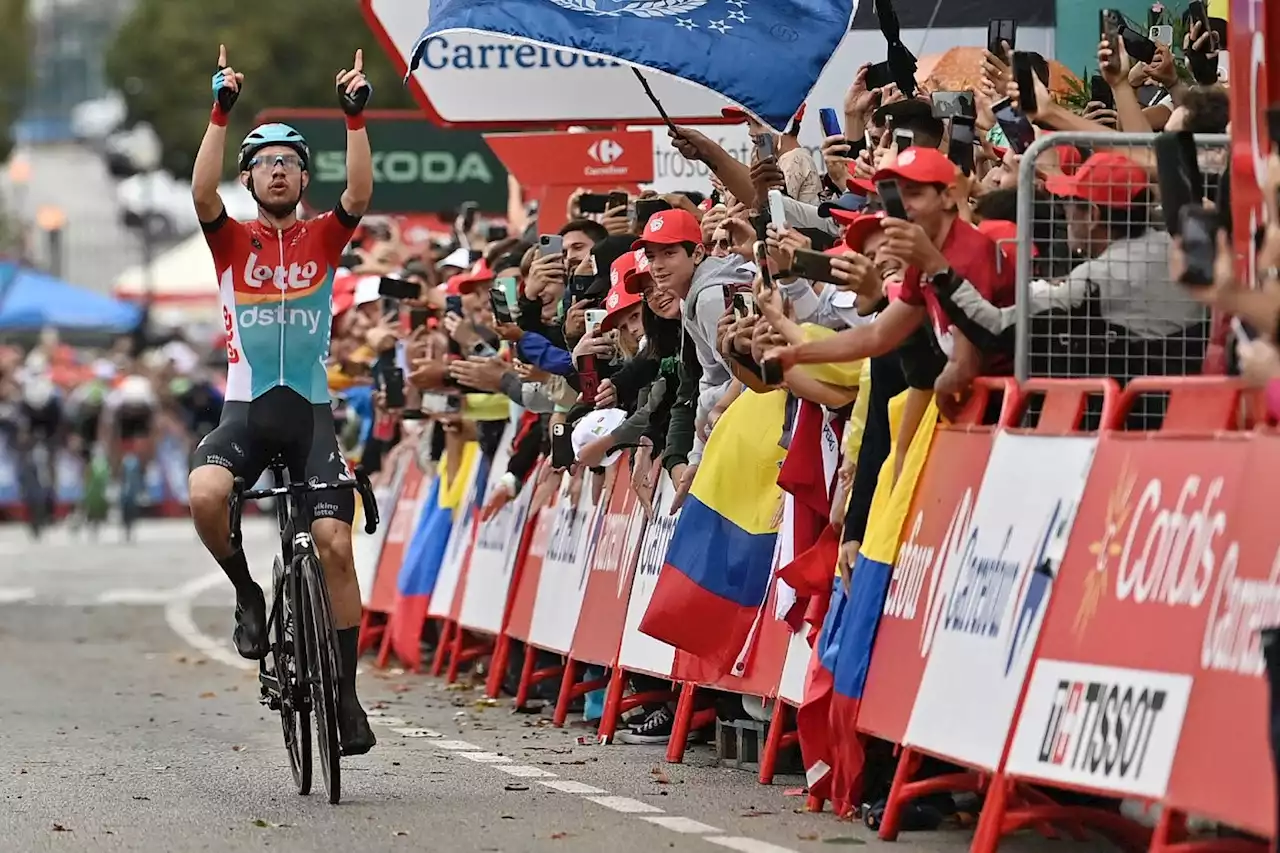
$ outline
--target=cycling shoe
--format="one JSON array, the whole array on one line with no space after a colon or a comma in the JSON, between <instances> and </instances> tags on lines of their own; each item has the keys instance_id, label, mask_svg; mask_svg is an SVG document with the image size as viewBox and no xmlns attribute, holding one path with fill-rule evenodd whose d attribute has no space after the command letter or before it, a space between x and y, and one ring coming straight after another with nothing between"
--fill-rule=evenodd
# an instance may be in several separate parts
<instances>
[{"instance_id":1,"label":"cycling shoe","mask_svg":"<svg viewBox=\"0 0 1280 853\"><path fill-rule=\"evenodd\" d=\"M261 660L269 653L269 642L267 628L267 614L264 596L260 588L254 585L253 590L243 595L237 595L233 640L238 652L242 657L252 660Z\"/></svg>"},{"instance_id":2,"label":"cycling shoe","mask_svg":"<svg viewBox=\"0 0 1280 853\"><path fill-rule=\"evenodd\" d=\"M376 738L365 713L354 691L348 693L344 691L339 694L338 720L339 736L342 756L362 755L370 751L376 743Z\"/></svg>"}]
</instances>

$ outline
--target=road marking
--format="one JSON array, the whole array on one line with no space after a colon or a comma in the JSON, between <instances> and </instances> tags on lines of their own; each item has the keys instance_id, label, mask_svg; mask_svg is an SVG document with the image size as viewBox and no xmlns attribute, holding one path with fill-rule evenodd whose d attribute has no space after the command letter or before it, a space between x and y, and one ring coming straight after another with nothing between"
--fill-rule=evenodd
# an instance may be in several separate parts
<instances>
[{"instance_id":1,"label":"road marking","mask_svg":"<svg viewBox=\"0 0 1280 853\"><path fill-rule=\"evenodd\" d=\"M555 778L557 774L535 767L524 765L512 765L499 765L494 768L503 772L516 777L525 778Z\"/></svg>"},{"instance_id":2,"label":"road marking","mask_svg":"<svg viewBox=\"0 0 1280 853\"><path fill-rule=\"evenodd\" d=\"M512 758L497 753L487 752L464 752L459 753L465 758L478 763L493 764L502 764L511 762Z\"/></svg>"},{"instance_id":3,"label":"road marking","mask_svg":"<svg viewBox=\"0 0 1280 853\"><path fill-rule=\"evenodd\" d=\"M439 738L443 736L434 730L423 728L414 728L410 727L406 728L397 727L392 729L393 732L409 738ZM390 720L396 718L386 718ZM401 720L397 722L405 723ZM381 722L376 719L375 722Z\"/></svg>"},{"instance_id":4,"label":"road marking","mask_svg":"<svg viewBox=\"0 0 1280 853\"><path fill-rule=\"evenodd\" d=\"M706 834L723 833L721 829L682 816L668 815L659 815L641 817L647 822L683 834Z\"/></svg>"},{"instance_id":5,"label":"road marking","mask_svg":"<svg viewBox=\"0 0 1280 853\"><path fill-rule=\"evenodd\" d=\"M396 717L382 717L370 716L369 723L376 725L382 725L392 727L402 727L407 726L407 721ZM429 735L420 735L424 737Z\"/></svg>"},{"instance_id":6,"label":"road marking","mask_svg":"<svg viewBox=\"0 0 1280 853\"><path fill-rule=\"evenodd\" d=\"M662 809L647 803L627 797L608 795L610 796L586 796L587 800L610 809L626 814L662 813Z\"/></svg>"},{"instance_id":7,"label":"road marking","mask_svg":"<svg viewBox=\"0 0 1280 853\"><path fill-rule=\"evenodd\" d=\"M220 570L195 579L174 590L165 607L165 619L170 628L184 641L210 659L240 670L251 670L257 668L257 663L240 657L225 644L206 635L197 627L192 616L193 602L200 594L227 582L226 577Z\"/></svg>"},{"instance_id":8,"label":"road marking","mask_svg":"<svg viewBox=\"0 0 1280 853\"><path fill-rule=\"evenodd\" d=\"M5 604L16 603L30 600L36 597L36 590L32 588L6 588L0 587L0 604Z\"/></svg>"},{"instance_id":9,"label":"road marking","mask_svg":"<svg viewBox=\"0 0 1280 853\"><path fill-rule=\"evenodd\" d=\"M174 592L170 590L119 589L106 591L100 594L94 599L94 603L100 605L120 604L135 605L154 605L167 603L174 596Z\"/></svg>"},{"instance_id":10,"label":"road marking","mask_svg":"<svg viewBox=\"0 0 1280 853\"><path fill-rule=\"evenodd\" d=\"M705 841L743 853L797 853L791 848L786 848L766 842L746 837L706 837Z\"/></svg>"},{"instance_id":11,"label":"road marking","mask_svg":"<svg viewBox=\"0 0 1280 853\"><path fill-rule=\"evenodd\" d=\"M438 748L451 751L481 751L481 748L467 742L458 740L441 740L433 743L432 745Z\"/></svg>"},{"instance_id":12,"label":"road marking","mask_svg":"<svg viewBox=\"0 0 1280 853\"><path fill-rule=\"evenodd\" d=\"M552 781L543 781L538 784L569 794L584 795L598 794L601 795L609 793L606 790L572 780L560 779Z\"/></svg>"}]
</instances>

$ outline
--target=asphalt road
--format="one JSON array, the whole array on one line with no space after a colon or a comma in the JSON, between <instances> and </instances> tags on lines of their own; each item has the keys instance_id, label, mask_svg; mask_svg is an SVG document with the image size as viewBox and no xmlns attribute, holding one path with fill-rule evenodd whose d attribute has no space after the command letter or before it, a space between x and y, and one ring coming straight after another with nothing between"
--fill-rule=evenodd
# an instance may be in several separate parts
<instances>
[{"instance_id":1,"label":"asphalt road","mask_svg":"<svg viewBox=\"0 0 1280 853\"><path fill-rule=\"evenodd\" d=\"M745 771L717 767L710 747L692 747L683 765L666 765L661 747L579 745L586 728L557 729L538 716L510 714L509 704L487 705L478 692L395 670L376 672L366 660L360 687L365 704L376 716L379 746L367 756L343 760L343 804L329 807L321 794L303 798L294 793L276 716L258 705L255 675L238 666L229 644L231 594L183 521L145 524L135 545L111 537L93 544L61 530L35 546L16 525L0 528L0 848L9 851L532 851L554 853L672 850L699 853L728 849L756 853L827 850L832 843L913 853L967 850L969 833L958 829L908 836L894 846L880 843L860 825L800 812L803 800L786 794L801 778L785 777L766 789ZM246 523L246 546L256 573L269 574L273 533L261 523ZM1029 836L1003 844L1001 850L1043 850L1044 840Z\"/></svg>"}]
</instances>

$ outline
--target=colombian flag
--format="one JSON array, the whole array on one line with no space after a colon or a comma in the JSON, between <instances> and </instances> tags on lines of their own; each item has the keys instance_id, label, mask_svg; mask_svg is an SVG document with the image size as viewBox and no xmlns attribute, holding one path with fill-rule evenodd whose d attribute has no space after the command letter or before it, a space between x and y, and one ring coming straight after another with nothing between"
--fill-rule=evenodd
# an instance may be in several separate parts
<instances>
[{"instance_id":1,"label":"colombian flag","mask_svg":"<svg viewBox=\"0 0 1280 853\"><path fill-rule=\"evenodd\" d=\"M743 649L769 588L777 531L774 521L782 494L776 482L785 452L779 444L782 433L786 393L780 390L761 395L747 390L729 407L713 431L691 489L678 520L651 601L639 627L642 632L701 659L718 674L727 674Z\"/></svg>"},{"instance_id":2,"label":"colombian flag","mask_svg":"<svg viewBox=\"0 0 1280 853\"><path fill-rule=\"evenodd\" d=\"M904 437L899 434L908 398L913 393L909 390L890 400L889 412L892 441L889 455L881 469L865 536L853 569L847 597L839 580L824 630L833 629L832 642L826 646L823 662L833 674L834 686L829 719L834 755L830 798L837 815L852 815L861 797L864 752L861 738L856 729L857 714L876 633L897 552L901 530L908 514L915 488L928 455L939 414L932 398L914 434ZM900 477L894 482L895 459L900 440L909 441Z\"/></svg>"},{"instance_id":3,"label":"colombian flag","mask_svg":"<svg viewBox=\"0 0 1280 853\"><path fill-rule=\"evenodd\" d=\"M387 627L390 645L396 656L407 668L417 670L421 662L421 636L430 598L439 573L455 518L465 502L464 490L479 454L477 442L469 442L464 447L456 475L449 477L449 458L447 452L438 465L438 475L434 480L404 558L398 578L398 596Z\"/></svg>"}]
</instances>

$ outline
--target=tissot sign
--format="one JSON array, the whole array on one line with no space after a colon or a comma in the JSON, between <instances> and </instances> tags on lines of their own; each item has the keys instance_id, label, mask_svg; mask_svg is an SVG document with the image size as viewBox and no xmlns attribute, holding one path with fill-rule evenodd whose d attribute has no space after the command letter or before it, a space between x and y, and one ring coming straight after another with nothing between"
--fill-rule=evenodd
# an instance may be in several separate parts
<instances>
[{"instance_id":1,"label":"tissot sign","mask_svg":"<svg viewBox=\"0 0 1280 853\"><path fill-rule=\"evenodd\" d=\"M373 155L374 186L373 209L379 213L405 213L454 210L465 201L474 201L486 212L505 212L508 192L507 171L478 133L436 127L415 111L369 111L367 124ZM297 129L307 140L312 152L311 179L306 196L307 206L317 210L329 209L336 203L346 185L346 130L343 114L337 110L298 111L270 110L259 116L259 120L284 121Z\"/></svg>"}]
</instances>

